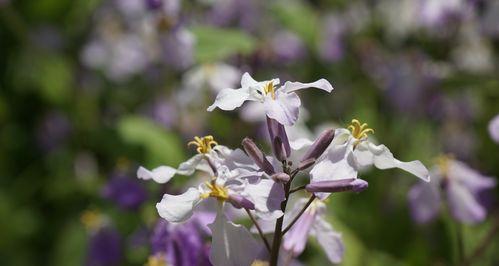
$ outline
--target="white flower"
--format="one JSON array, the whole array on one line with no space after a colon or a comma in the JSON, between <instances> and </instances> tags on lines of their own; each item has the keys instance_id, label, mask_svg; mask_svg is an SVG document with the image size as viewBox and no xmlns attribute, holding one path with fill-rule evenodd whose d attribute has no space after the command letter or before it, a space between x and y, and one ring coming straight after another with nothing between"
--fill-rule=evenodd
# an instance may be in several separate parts
<instances>
[{"instance_id":1,"label":"white flower","mask_svg":"<svg viewBox=\"0 0 499 266\"><path fill-rule=\"evenodd\" d=\"M321 157L311 171L311 183L313 182L353 178L357 178L358 171L363 168L373 165L379 169L399 168L408 172L429 183L430 177L427 168L419 161L404 162L397 160L385 145L376 145L370 142L367 137L367 133L372 133L373 129L367 128L367 124L362 124L357 120L354 119L349 127L350 130L342 128L336 129L334 138L331 144ZM322 198L327 197L328 194L318 193L318 196Z\"/></svg>"},{"instance_id":2,"label":"white flower","mask_svg":"<svg viewBox=\"0 0 499 266\"><path fill-rule=\"evenodd\" d=\"M233 110L239 107L246 101L257 101L264 105L266 115L284 125L292 125L297 121L301 102L295 91L307 88L318 88L330 92L334 89L327 80L321 79L311 83L287 82L282 86L278 87L280 80L276 79L260 82L255 81L248 73L244 73L241 80L241 88L237 89L233 89L227 88L220 91L214 103L208 107L208 111L212 111L217 107L223 110Z\"/></svg>"},{"instance_id":3,"label":"white flower","mask_svg":"<svg viewBox=\"0 0 499 266\"><path fill-rule=\"evenodd\" d=\"M176 223L183 222L191 217L196 206L205 199L212 198L216 199L221 202L227 201L239 208L255 209L257 215L262 218L273 219L280 217L283 213L278 207L284 198L284 191L281 184L277 183L269 179L261 179L250 183L249 180L240 177L237 170L230 171L226 166L221 166L217 171L219 176L209 181L203 183L196 188L192 187L180 195L175 195L165 194L160 202L155 205L160 216L170 222Z\"/></svg>"},{"instance_id":4,"label":"white flower","mask_svg":"<svg viewBox=\"0 0 499 266\"><path fill-rule=\"evenodd\" d=\"M177 169L169 166L160 166L152 170L149 170L141 166L136 173L139 179L149 180L151 179L158 183L167 183L175 174L184 175L192 175L196 169L213 174L211 168L205 159L208 158L215 162L219 159L216 150L225 151L229 148L220 145L215 141L213 137L209 135L209 136L200 137L196 136L193 141L189 142L188 145L196 145L198 153L185 162L181 163Z\"/></svg>"}]
</instances>

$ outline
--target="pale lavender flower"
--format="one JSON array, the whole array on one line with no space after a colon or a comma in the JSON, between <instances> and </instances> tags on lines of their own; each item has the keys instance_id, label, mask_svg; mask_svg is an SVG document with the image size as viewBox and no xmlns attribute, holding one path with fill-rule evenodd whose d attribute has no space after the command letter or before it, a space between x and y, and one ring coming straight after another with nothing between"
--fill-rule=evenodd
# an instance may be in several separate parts
<instances>
[{"instance_id":1,"label":"pale lavender flower","mask_svg":"<svg viewBox=\"0 0 499 266\"><path fill-rule=\"evenodd\" d=\"M132 210L136 210L147 198L147 193L144 187L135 179L130 178L122 173L115 173L102 190L102 195L106 198L114 202L120 207L124 209Z\"/></svg>"},{"instance_id":2,"label":"pale lavender flower","mask_svg":"<svg viewBox=\"0 0 499 266\"><path fill-rule=\"evenodd\" d=\"M415 221L419 223L426 223L434 219L441 208L442 201L446 201L452 216L458 221L471 224L483 221L486 217L486 209L481 201L481 194L486 192L494 188L497 182L494 178L485 176L461 162L446 156L438 158L438 163L432 170L431 175L432 179L430 183L417 183L409 192L408 197L412 216Z\"/></svg>"},{"instance_id":3,"label":"pale lavender flower","mask_svg":"<svg viewBox=\"0 0 499 266\"><path fill-rule=\"evenodd\" d=\"M233 110L239 107L246 101L254 101L259 102L264 105L266 114L270 118L274 119L283 125L293 125L298 118L299 110L301 102L295 91L308 88L318 88L328 92L332 92L333 88L327 80L321 79L311 83L287 82L282 86L278 87L280 80L276 79L260 82L255 81L248 73L242 75L241 84L241 88L237 89L233 89L227 88L220 91L214 103L208 107L208 111L212 111L217 107L225 111Z\"/></svg>"},{"instance_id":4,"label":"pale lavender flower","mask_svg":"<svg viewBox=\"0 0 499 266\"><path fill-rule=\"evenodd\" d=\"M302 40L295 34L289 31L280 31L273 35L271 42L272 49L277 58L276 60L283 63L291 63L296 62L305 57L306 53L306 49L304 44Z\"/></svg>"},{"instance_id":5,"label":"pale lavender flower","mask_svg":"<svg viewBox=\"0 0 499 266\"><path fill-rule=\"evenodd\" d=\"M213 2L211 9L209 12L208 17L209 21L215 25L220 26L227 26L234 25L242 28L249 31L254 31L257 27L261 17L261 11L257 1L235 0L218 0Z\"/></svg>"},{"instance_id":6,"label":"pale lavender flower","mask_svg":"<svg viewBox=\"0 0 499 266\"><path fill-rule=\"evenodd\" d=\"M167 128L174 126L176 122L178 117L177 110L174 104L165 97L160 97L162 98L154 102L150 108L149 113L150 117L158 123Z\"/></svg>"},{"instance_id":7,"label":"pale lavender flower","mask_svg":"<svg viewBox=\"0 0 499 266\"><path fill-rule=\"evenodd\" d=\"M310 172L311 179L311 183L326 181L356 178L359 170L372 165L379 169L383 169L398 168L406 171L418 177L427 182L429 182L430 177L427 169L420 161L402 162L395 158L385 145L376 145L370 142L368 138L368 134L374 132L366 124L362 124L357 120L354 119L348 129L340 128L335 130L335 136L331 144L324 154L319 158ZM315 193L319 198L323 199L330 195L327 193L322 193Z\"/></svg>"},{"instance_id":8,"label":"pale lavender flower","mask_svg":"<svg viewBox=\"0 0 499 266\"><path fill-rule=\"evenodd\" d=\"M186 29L180 27L173 30L169 33L163 35L159 37L160 46L162 55L161 57L166 65L171 67L177 70L183 70L193 64L194 60L193 54L194 52L195 40L194 36L191 32Z\"/></svg>"},{"instance_id":9,"label":"pale lavender flower","mask_svg":"<svg viewBox=\"0 0 499 266\"><path fill-rule=\"evenodd\" d=\"M472 7L468 0L464 0L420 0L419 2L420 12L418 17L421 23L429 28L443 25L453 19L458 18L466 14Z\"/></svg>"},{"instance_id":10,"label":"pale lavender flower","mask_svg":"<svg viewBox=\"0 0 499 266\"><path fill-rule=\"evenodd\" d=\"M338 16L334 15L330 15L325 18L323 29L324 27L321 43L320 41L319 51L322 59L328 62L335 62L341 59L344 55L344 40L346 32L346 26L344 21Z\"/></svg>"},{"instance_id":11,"label":"pale lavender flower","mask_svg":"<svg viewBox=\"0 0 499 266\"><path fill-rule=\"evenodd\" d=\"M499 115L496 115L490 122L488 126L488 130L491 137L496 143L499 143Z\"/></svg>"}]
</instances>

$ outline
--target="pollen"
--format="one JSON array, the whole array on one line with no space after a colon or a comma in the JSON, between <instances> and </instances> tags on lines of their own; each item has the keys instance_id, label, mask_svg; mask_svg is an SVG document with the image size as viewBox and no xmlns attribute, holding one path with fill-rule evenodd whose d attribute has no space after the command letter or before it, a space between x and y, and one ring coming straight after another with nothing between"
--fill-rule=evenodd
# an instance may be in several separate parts
<instances>
[{"instance_id":1,"label":"pollen","mask_svg":"<svg viewBox=\"0 0 499 266\"><path fill-rule=\"evenodd\" d=\"M218 144L211 135L206 136L202 137L195 136L193 141L189 141L188 146L189 146L193 145L197 147L196 150L199 154L205 154L209 153L212 149L212 147L218 145Z\"/></svg>"},{"instance_id":2,"label":"pollen","mask_svg":"<svg viewBox=\"0 0 499 266\"><path fill-rule=\"evenodd\" d=\"M436 164L442 173L442 174L444 177L448 175L450 165L450 161L455 157L451 154L442 154L444 155L440 155L435 159L436 163Z\"/></svg>"},{"instance_id":3,"label":"pollen","mask_svg":"<svg viewBox=\"0 0 499 266\"><path fill-rule=\"evenodd\" d=\"M151 256L149 257L147 263L143 266L164 266L168 265L166 259L164 255L160 254L159 255Z\"/></svg>"},{"instance_id":4,"label":"pollen","mask_svg":"<svg viewBox=\"0 0 499 266\"><path fill-rule=\"evenodd\" d=\"M204 199L209 197L213 197L218 199L219 200L224 201L228 199L228 192L227 188L218 185L212 180L213 181L209 182L208 181L205 183L207 187L210 191L202 194L201 197L202 198Z\"/></svg>"},{"instance_id":5,"label":"pollen","mask_svg":"<svg viewBox=\"0 0 499 266\"><path fill-rule=\"evenodd\" d=\"M275 100L275 88L273 82L274 81L271 81L269 82L265 85L264 90L265 95L269 95L270 94L271 98Z\"/></svg>"},{"instance_id":6,"label":"pollen","mask_svg":"<svg viewBox=\"0 0 499 266\"><path fill-rule=\"evenodd\" d=\"M358 140L363 140L367 138L369 133L374 133L374 129L368 127L368 124L366 123L361 124L357 119L353 119L348 127L348 129L352 132L352 136Z\"/></svg>"}]
</instances>

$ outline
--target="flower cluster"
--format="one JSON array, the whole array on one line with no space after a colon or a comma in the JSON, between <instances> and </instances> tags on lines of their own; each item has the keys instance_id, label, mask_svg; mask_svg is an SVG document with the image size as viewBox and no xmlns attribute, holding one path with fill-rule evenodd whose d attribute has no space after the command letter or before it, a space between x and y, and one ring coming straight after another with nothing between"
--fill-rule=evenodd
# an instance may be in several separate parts
<instances>
[{"instance_id":1,"label":"flower cluster","mask_svg":"<svg viewBox=\"0 0 499 266\"><path fill-rule=\"evenodd\" d=\"M234 110L248 101L260 103L264 109L272 155L265 154L251 138L245 138L242 142L242 149L232 149L218 143L213 136L195 137L187 146L194 146L197 154L175 168L168 166L160 166L151 170L141 167L137 171L138 178L165 183L176 175L192 175L196 170L205 174L205 180L178 195L165 194L156 207L160 216L169 222L175 224L189 222L196 217L203 202L211 201L216 204L216 217L209 227L212 237L209 259L213 265L255 265L264 264L275 265L279 263L290 264L305 248L309 235L315 236L332 263L339 263L342 259L344 251L341 234L335 231L325 217L327 207L326 200L331 194L348 191L359 192L367 188L368 183L358 177L358 171L372 165L380 169L400 168L429 183L429 172L419 161L403 162L396 159L386 146L374 144L368 136L375 131L354 118L347 128L327 129L314 140L288 138L286 127L291 128L297 123L301 102L296 91L309 88L317 88L329 93L334 89L327 80L321 79L310 83L286 82L281 87L279 78L258 82L245 72L242 76L240 89L227 88L220 91L215 101L208 109ZM254 224L253 232L259 234L260 240L255 239L247 228L234 222L227 213L238 209L244 210ZM296 186L297 180L305 178L306 185ZM168 257L153 258L155 264L160 259L168 263ZM299 193L309 194L305 197L298 197ZM293 202L293 208L286 209Z\"/></svg>"}]
</instances>

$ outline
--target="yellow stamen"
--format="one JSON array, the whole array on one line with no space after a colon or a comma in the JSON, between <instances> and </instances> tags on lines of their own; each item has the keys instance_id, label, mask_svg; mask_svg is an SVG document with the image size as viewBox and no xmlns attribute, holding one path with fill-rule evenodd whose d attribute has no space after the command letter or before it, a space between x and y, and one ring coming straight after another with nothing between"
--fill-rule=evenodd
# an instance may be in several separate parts
<instances>
[{"instance_id":1,"label":"yellow stamen","mask_svg":"<svg viewBox=\"0 0 499 266\"><path fill-rule=\"evenodd\" d=\"M81 214L80 219L81 223L84 225L87 230L94 231L100 228L103 223L103 218L101 214L97 211L93 210L86 210Z\"/></svg>"},{"instance_id":2,"label":"yellow stamen","mask_svg":"<svg viewBox=\"0 0 499 266\"><path fill-rule=\"evenodd\" d=\"M214 179L210 182L205 182L206 185L210 191L202 194L201 197L202 198L204 199L210 197L214 197L218 199L219 200L224 201L228 199L228 192L227 188L223 187L224 186L219 186L216 184Z\"/></svg>"},{"instance_id":3,"label":"yellow stamen","mask_svg":"<svg viewBox=\"0 0 499 266\"><path fill-rule=\"evenodd\" d=\"M209 153L212 149L212 145L213 146L219 145L218 144L211 135L207 136L202 137L195 136L193 141L188 142L188 146L193 145L197 147L196 151L200 154L205 154Z\"/></svg>"},{"instance_id":4,"label":"yellow stamen","mask_svg":"<svg viewBox=\"0 0 499 266\"><path fill-rule=\"evenodd\" d=\"M251 266L268 266L269 264L269 262L260 260L256 260L252 262Z\"/></svg>"},{"instance_id":5,"label":"yellow stamen","mask_svg":"<svg viewBox=\"0 0 499 266\"><path fill-rule=\"evenodd\" d=\"M275 101L275 88L273 82L274 81L271 81L267 83L264 87L264 91L265 95L266 95L270 94L273 100L274 99Z\"/></svg>"},{"instance_id":6,"label":"yellow stamen","mask_svg":"<svg viewBox=\"0 0 499 266\"><path fill-rule=\"evenodd\" d=\"M147 263L143 266L166 266L168 265L166 260L165 256L160 254L160 255L151 256L149 257Z\"/></svg>"},{"instance_id":7,"label":"yellow stamen","mask_svg":"<svg viewBox=\"0 0 499 266\"><path fill-rule=\"evenodd\" d=\"M452 154L442 154L444 155L440 155L435 159L436 163L442 174L442 176L446 177L448 174L450 165L450 161L455 158L454 157Z\"/></svg>"},{"instance_id":8,"label":"yellow stamen","mask_svg":"<svg viewBox=\"0 0 499 266\"><path fill-rule=\"evenodd\" d=\"M348 129L352 132L352 136L358 140L363 140L367 139L368 135L368 133L373 133L374 135L374 129L368 127L368 124L366 123L361 124L357 119L353 119L348 127Z\"/></svg>"}]
</instances>

